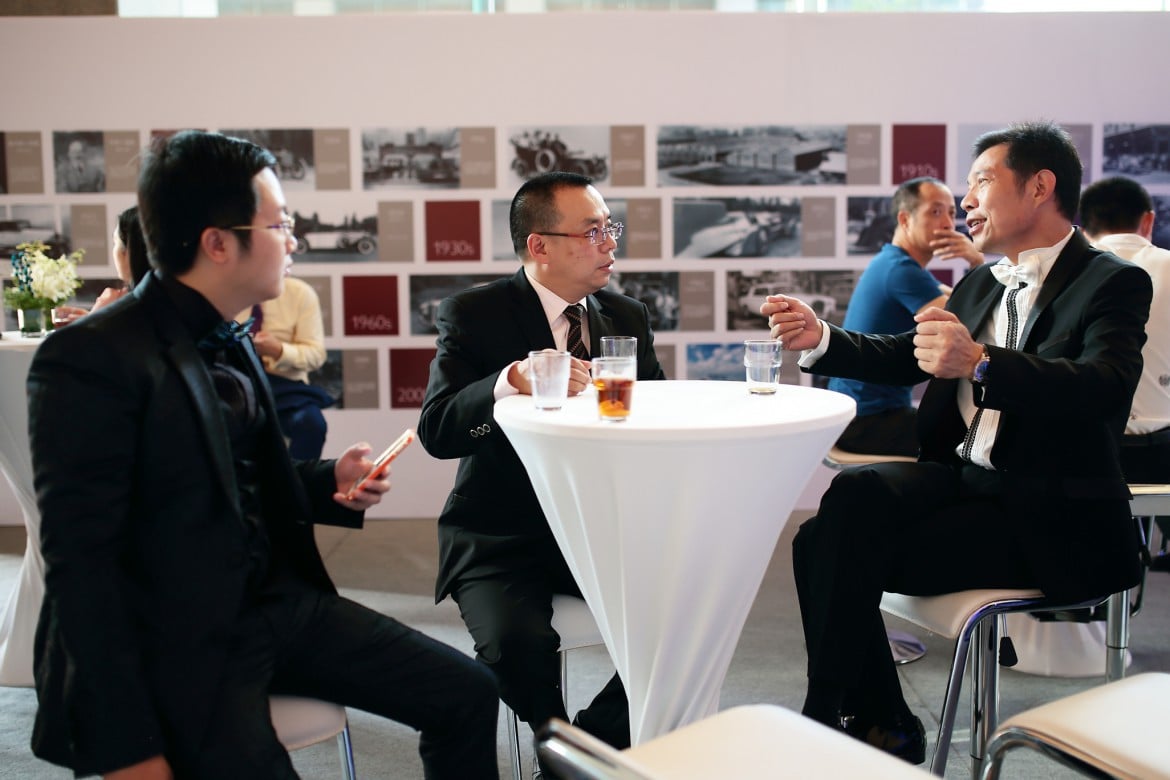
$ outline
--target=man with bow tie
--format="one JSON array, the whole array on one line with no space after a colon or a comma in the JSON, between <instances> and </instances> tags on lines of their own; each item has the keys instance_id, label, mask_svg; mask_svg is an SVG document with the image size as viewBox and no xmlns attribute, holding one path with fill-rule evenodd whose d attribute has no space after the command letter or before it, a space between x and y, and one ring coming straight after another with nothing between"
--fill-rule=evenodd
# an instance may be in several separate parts
<instances>
[{"instance_id":1,"label":"man with bow tie","mask_svg":"<svg viewBox=\"0 0 1170 780\"><path fill-rule=\"evenodd\" d=\"M38 709L31 742L35 755L83 774L103 773L107 780L244 777L271 780L297 777L269 719L269 694L304 696L352 706L406 723L421 732L419 750L427 778L495 778L497 698L495 682L472 658L336 593L314 541L313 523L357 528L390 487L387 476L347 499L346 492L371 466L368 444L353 445L336 460L292 461L281 438L275 405L247 330L229 319L242 309L280 294L295 242L271 153L248 141L190 130L155 142L142 163L138 196L142 225L155 269L128 295L46 338L34 358L28 378L31 452L40 513L47 588L35 640Z\"/></svg>"},{"instance_id":2,"label":"man with bow tie","mask_svg":"<svg viewBox=\"0 0 1170 780\"><path fill-rule=\"evenodd\" d=\"M904 385L930 379L918 413L920 461L859 467L840 473L826 492L816 515L802 526L794 541L794 569L808 653L809 686L802 712L833 727L847 719L849 733L916 764L925 760L925 734L902 694L878 608L882 591L930 595L975 588L1039 587L1050 598L1072 601L1101 597L1136 585L1139 577L1139 540L1129 516L1129 492L1119 466L1118 446L1142 366L1141 353L1151 298L1150 276L1140 268L1093 248L1074 226L1083 168L1069 135L1055 124L1037 121L985 134L976 141L963 206L976 249L1005 256L1002 263L975 268L957 284L946 306L918 313L915 331L883 336L850 332L823 322L799 299L774 295L761 309L786 349L805 351L799 365L814 373Z\"/></svg>"}]
</instances>

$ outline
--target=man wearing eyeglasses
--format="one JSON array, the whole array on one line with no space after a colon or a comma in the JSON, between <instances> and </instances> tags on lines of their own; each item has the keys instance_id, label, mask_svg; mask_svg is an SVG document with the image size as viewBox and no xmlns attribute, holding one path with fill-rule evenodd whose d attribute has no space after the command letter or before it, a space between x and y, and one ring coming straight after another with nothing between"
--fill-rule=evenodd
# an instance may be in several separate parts
<instances>
[{"instance_id":1,"label":"man wearing eyeglasses","mask_svg":"<svg viewBox=\"0 0 1170 780\"><path fill-rule=\"evenodd\" d=\"M478 657L496 673L503 700L527 723L536 728L552 717L567 718L559 685L558 637L550 625L553 593L581 595L543 516L525 469L493 418L494 401L509 394L530 394L527 352L552 348L574 352L568 391L576 394L588 384L588 355L596 354L602 335L637 336L639 380L665 378L654 349L648 309L642 302L604 289L610 279L622 226L611 222L608 206L588 177L552 171L527 181L514 196L509 214L513 247L524 266L511 277L442 300L436 319L439 334L418 429L421 443L434 457L461 459L454 487L439 519L440 558L436 597L453 596L475 641ZM629 746L628 702L617 675L574 722L616 747Z\"/></svg>"},{"instance_id":2,"label":"man wearing eyeglasses","mask_svg":"<svg viewBox=\"0 0 1170 780\"><path fill-rule=\"evenodd\" d=\"M36 636L37 715L31 744L36 755L84 774L102 773L108 780L190 778L296 778L296 773L270 722L269 694L286 694L338 702L397 720L421 731L419 750L426 778L496 778L496 682L473 659L336 593L314 542L313 522L356 528L391 485L385 477L347 499L344 492L371 467L368 444L353 445L337 460L291 461L277 426L277 412L252 341L230 320L238 311L280 294L294 244L273 155L252 143L211 133L185 132L157 142L143 160L137 199L154 270L131 293L53 335L37 351L29 375L31 453L41 515L47 591Z\"/></svg>"}]
</instances>

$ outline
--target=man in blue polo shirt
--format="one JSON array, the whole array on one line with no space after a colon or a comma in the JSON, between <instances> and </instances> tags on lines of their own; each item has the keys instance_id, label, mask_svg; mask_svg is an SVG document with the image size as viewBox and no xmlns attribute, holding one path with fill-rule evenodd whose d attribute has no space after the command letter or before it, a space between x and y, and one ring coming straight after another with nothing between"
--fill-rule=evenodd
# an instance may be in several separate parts
<instances>
[{"instance_id":1,"label":"man in blue polo shirt","mask_svg":"<svg viewBox=\"0 0 1170 780\"><path fill-rule=\"evenodd\" d=\"M931 306L944 307L950 290L924 268L931 259L964 258L972 268L984 260L967 236L955 230L955 198L947 186L938 179L924 176L901 183L891 201L898 222L891 243L886 243L865 269L851 298L844 322L845 329L868 333L895 334L915 329L914 314ZM850 452L918 456L918 443L910 387L877 384L832 377L827 387L855 398L858 413L838 439L837 446Z\"/></svg>"}]
</instances>

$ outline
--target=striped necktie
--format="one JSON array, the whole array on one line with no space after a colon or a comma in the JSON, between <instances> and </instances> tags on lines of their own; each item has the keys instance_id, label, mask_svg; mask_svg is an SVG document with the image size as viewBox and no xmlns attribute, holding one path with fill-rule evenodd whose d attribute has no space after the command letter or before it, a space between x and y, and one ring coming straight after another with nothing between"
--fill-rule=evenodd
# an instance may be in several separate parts
<instances>
[{"instance_id":1,"label":"striped necktie","mask_svg":"<svg viewBox=\"0 0 1170 780\"><path fill-rule=\"evenodd\" d=\"M569 323L567 339L567 349L574 358L585 360L589 359L589 353L582 339L582 322L583 308L579 303L565 307L564 314Z\"/></svg>"}]
</instances>

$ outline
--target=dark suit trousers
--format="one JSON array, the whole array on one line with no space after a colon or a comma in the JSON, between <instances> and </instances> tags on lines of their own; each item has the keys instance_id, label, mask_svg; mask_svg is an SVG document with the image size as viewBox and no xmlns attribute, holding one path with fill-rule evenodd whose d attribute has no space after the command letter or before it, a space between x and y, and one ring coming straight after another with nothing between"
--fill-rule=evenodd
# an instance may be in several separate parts
<instances>
[{"instance_id":1,"label":"dark suit trousers","mask_svg":"<svg viewBox=\"0 0 1170 780\"><path fill-rule=\"evenodd\" d=\"M890 725L908 712L888 644L879 606L883 590L925 596L978 587L1030 587L1036 585L1011 525L1003 512L996 475L974 466L956 467L933 463L891 463L849 468L838 474L823 497L818 514L802 525L794 541L794 570L808 656L809 690L804 714L830 724L838 714L856 715L865 722Z\"/></svg>"},{"instance_id":2,"label":"dark suit trousers","mask_svg":"<svg viewBox=\"0 0 1170 780\"><path fill-rule=\"evenodd\" d=\"M338 596L296 586L245 611L239 620L206 735L168 734L168 744L177 747L169 757L178 778L293 778L297 776L272 727L268 707L268 693L305 696L351 706L409 725L421 732L419 747L426 779L497 778L496 735L498 703L495 682L482 666L463 654L385 616Z\"/></svg>"},{"instance_id":3,"label":"dark suit trousers","mask_svg":"<svg viewBox=\"0 0 1170 780\"><path fill-rule=\"evenodd\" d=\"M913 407L896 409L890 409L863 416L857 416L849 423L836 442L837 446L846 451L865 454L916 456L920 453L916 427L917 410Z\"/></svg>"},{"instance_id":4,"label":"dark suit trousers","mask_svg":"<svg viewBox=\"0 0 1170 780\"><path fill-rule=\"evenodd\" d=\"M561 555L555 549L550 553L540 554L528 549L506 572L495 571L465 575L455 584L452 595L474 640L477 657L495 673L503 701L534 730L553 717L568 720L560 684L559 637L551 625L553 595L558 593L581 597L581 593ZM616 673L587 708L579 712L574 722L588 732L620 750L630 745L628 698Z\"/></svg>"}]
</instances>

